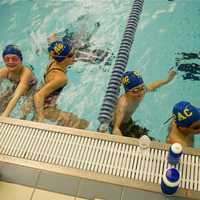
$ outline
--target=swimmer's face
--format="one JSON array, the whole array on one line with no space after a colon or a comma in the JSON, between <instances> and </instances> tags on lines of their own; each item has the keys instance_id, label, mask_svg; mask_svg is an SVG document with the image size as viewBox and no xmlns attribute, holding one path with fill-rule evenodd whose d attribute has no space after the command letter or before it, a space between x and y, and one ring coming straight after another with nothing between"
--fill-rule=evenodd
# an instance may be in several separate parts
<instances>
[{"instance_id":1,"label":"swimmer's face","mask_svg":"<svg viewBox=\"0 0 200 200\"><path fill-rule=\"evenodd\" d=\"M68 54L64 60L68 65L74 64L75 60L75 51L73 48L69 54Z\"/></svg>"},{"instance_id":2,"label":"swimmer's face","mask_svg":"<svg viewBox=\"0 0 200 200\"><path fill-rule=\"evenodd\" d=\"M141 100L144 98L145 92L145 88L144 84L142 84L140 85L136 87L135 87L127 92L130 96L134 97L134 99Z\"/></svg>"},{"instance_id":3,"label":"swimmer's face","mask_svg":"<svg viewBox=\"0 0 200 200\"><path fill-rule=\"evenodd\" d=\"M5 64L8 69L13 71L17 69L18 67L19 66L20 66L22 62L21 60L17 55L13 54L9 54L3 57L3 59Z\"/></svg>"}]
</instances>

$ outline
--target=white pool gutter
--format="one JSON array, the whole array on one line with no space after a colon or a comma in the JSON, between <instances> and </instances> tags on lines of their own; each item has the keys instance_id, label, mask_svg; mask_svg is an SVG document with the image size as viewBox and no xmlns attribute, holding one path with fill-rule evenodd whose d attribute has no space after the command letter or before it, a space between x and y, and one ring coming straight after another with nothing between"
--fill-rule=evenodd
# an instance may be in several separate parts
<instances>
[{"instance_id":1,"label":"white pool gutter","mask_svg":"<svg viewBox=\"0 0 200 200\"><path fill-rule=\"evenodd\" d=\"M150 149L145 153L141 153L137 139L123 137L94 132L39 123L21 120L0 117L0 169L1 179L5 181L52 190L56 192L67 193L65 189L65 191L47 186L51 183L41 184L41 178L48 174L48 178L53 175L62 179L65 177L72 178L79 185L81 180L84 185L84 181L94 181L98 183L107 184L119 188L123 190L129 188L135 189L140 191L153 192L161 196L160 186L162 175L165 169L171 166L167 163L168 145L152 142ZM200 199L200 151L192 148L185 148L179 165L175 166L181 173L181 179L180 188L176 195L178 197L182 197L192 199ZM75 193L77 194L78 189L74 189ZM68 193L72 193L71 189Z\"/></svg>"}]
</instances>

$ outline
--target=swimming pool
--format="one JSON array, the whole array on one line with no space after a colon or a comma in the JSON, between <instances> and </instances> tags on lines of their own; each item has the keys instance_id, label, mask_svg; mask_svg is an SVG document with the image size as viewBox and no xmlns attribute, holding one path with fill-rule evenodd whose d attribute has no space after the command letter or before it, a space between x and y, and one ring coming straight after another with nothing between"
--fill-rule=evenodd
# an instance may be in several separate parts
<instances>
[{"instance_id":1,"label":"swimming pool","mask_svg":"<svg viewBox=\"0 0 200 200\"><path fill-rule=\"evenodd\" d=\"M0 2L1 27L0 34L1 38L0 42L1 50L5 44L12 42L19 44L22 49L26 61L34 65L37 77L41 80L46 68L48 57L45 52L36 55L35 50L46 46L46 38L50 33L60 31L64 29L70 24L81 24L81 26L90 29L96 22L100 22L100 26L98 30L91 39L95 48L110 49L115 53L117 53L132 3L132 0L125 0L122 4L120 0L104 1L81 0L60 2L61 1L50 1L43 3L38 0L26 0L22 1L12 0L4 0ZM174 66L177 58L181 56L176 53L185 52L199 52L199 45L198 45L200 25L197 21L200 13L200 3L198 1L177 0L172 2L160 0L150 0L144 2L144 8L136 34L135 42L129 57L129 63L127 69L137 68L143 73L143 77L146 83L162 78L166 77L169 67ZM96 130L99 123L97 120L98 115L107 84L109 80L113 65L109 66L82 63L78 62L68 71L69 83L62 93L58 101L58 105L65 111L72 112L90 121L89 130ZM185 80L182 77L183 73L179 73L173 82L153 93L147 95L135 114L135 118L140 124L149 128L152 135L162 141L166 138L167 126L162 126L163 122L170 116L171 109L175 103L181 100L191 101L195 106L200 106L198 95L199 81ZM200 59L184 60L179 61L185 63L191 62L200 63ZM14 117L19 116L17 107L13 112ZM195 146L200 146L199 137L196 137L196 141Z\"/></svg>"}]
</instances>

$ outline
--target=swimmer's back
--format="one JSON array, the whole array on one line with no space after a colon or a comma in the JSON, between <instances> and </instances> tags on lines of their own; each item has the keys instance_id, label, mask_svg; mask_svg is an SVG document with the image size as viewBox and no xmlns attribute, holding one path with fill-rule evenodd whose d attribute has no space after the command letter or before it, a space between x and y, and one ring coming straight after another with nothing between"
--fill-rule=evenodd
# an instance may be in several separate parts
<instances>
[{"instance_id":1,"label":"swimmer's back","mask_svg":"<svg viewBox=\"0 0 200 200\"><path fill-rule=\"evenodd\" d=\"M169 134L168 134L166 142L170 144L172 144L176 142L177 142L183 145L183 146L187 146L192 147L193 145L193 137L194 139L193 135L187 135L181 132L177 127L177 126L174 121L173 121L170 126L169 130Z\"/></svg>"}]
</instances>

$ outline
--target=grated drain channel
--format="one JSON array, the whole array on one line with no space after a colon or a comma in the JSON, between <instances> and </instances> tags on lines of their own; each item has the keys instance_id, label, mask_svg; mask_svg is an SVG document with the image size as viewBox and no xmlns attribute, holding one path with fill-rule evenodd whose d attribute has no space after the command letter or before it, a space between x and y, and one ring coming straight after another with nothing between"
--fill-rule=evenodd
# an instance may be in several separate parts
<instances>
[{"instance_id":1,"label":"grated drain channel","mask_svg":"<svg viewBox=\"0 0 200 200\"><path fill-rule=\"evenodd\" d=\"M168 151L151 148L146 154L141 154L139 147L135 145L127 144L88 137L69 134L41 129L5 123L0 123L0 154L36 161L57 165L70 167L93 172L106 174L131 179L148 182L160 184L163 171L171 165L167 163L166 159ZM181 172L181 181L180 188L189 189L196 191L200 191L200 156L196 156L187 154L184 154L181 159L181 163L175 167Z\"/></svg>"}]
</instances>

